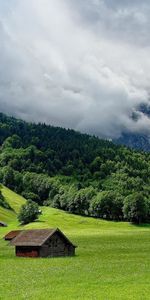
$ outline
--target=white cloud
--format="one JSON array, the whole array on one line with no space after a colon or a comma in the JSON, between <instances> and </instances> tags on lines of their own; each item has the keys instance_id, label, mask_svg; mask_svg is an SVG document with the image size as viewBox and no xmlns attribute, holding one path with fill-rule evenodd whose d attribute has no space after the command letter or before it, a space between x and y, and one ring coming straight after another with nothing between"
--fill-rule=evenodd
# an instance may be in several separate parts
<instances>
[{"instance_id":1,"label":"white cloud","mask_svg":"<svg viewBox=\"0 0 150 300\"><path fill-rule=\"evenodd\" d=\"M150 62L149 54L150 50L150 38L149 34L150 22L148 16L150 5L147 1L139 2L138 0L134 1L134 5L127 1L111 1L89 0L85 1L65 0L6 0L5 4L0 0L0 110L30 120L46 122L55 125L73 128L86 132L108 137L119 136L122 130L141 131L146 131L150 124L150 120L141 113L136 122L131 119L132 111L136 110L140 102L149 102Z\"/></svg>"}]
</instances>

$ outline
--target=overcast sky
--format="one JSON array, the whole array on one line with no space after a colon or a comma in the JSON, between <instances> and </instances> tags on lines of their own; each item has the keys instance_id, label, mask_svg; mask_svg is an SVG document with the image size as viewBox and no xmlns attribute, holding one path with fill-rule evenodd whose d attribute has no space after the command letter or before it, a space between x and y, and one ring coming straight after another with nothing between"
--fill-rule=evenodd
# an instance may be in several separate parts
<instances>
[{"instance_id":1,"label":"overcast sky","mask_svg":"<svg viewBox=\"0 0 150 300\"><path fill-rule=\"evenodd\" d=\"M144 0L102 0L0 0L0 111L31 121L44 122L54 125L63 126L109 138L119 136L123 130L129 130L137 132L150 131L150 120L140 112L136 122L131 119L132 113L137 110L140 103L149 103L150 83L150 0Z\"/></svg>"}]
</instances>

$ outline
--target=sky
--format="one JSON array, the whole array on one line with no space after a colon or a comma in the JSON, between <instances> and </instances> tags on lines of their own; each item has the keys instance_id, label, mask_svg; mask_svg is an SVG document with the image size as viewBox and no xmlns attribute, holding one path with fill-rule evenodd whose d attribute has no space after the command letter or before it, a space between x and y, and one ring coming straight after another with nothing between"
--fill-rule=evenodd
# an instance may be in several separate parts
<instances>
[{"instance_id":1,"label":"sky","mask_svg":"<svg viewBox=\"0 0 150 300\"><path fill-rule=\"evenodd\" d=\"M53 125L73 129L107 138L117 138L125 131L150 133L150 119L138 110L141 103L149 104L150 82L150 0L136 0L132 1L126 0L48 0L0 0L0 111L29 121L42 122ZM133 112L137 112L137 118L132 118Z\"/></svg>"}]
</instances>

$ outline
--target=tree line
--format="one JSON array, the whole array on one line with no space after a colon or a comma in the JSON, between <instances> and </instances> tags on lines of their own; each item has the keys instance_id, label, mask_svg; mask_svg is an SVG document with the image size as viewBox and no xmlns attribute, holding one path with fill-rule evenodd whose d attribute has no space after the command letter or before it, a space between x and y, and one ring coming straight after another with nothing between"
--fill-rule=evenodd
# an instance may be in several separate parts
<instances>
[{"instance_id":1,"label":"tree line","mask_svg":"<svg viewBox=\"0 0 150 300\"><path fill-rule=\"evenodd\" d=\"M73 131L41 124L37 124L27 123L23 121L0 114L0 182L20 194L27 198L41 205L48 205L62 209L72 213L90 216L112 220L127 220L139 223L142 222L149 222L150 218L150 182L149 178L150 172L150 153L138 152L122 146L117 146L110 142Z\"/></svg>"}]
</instances>

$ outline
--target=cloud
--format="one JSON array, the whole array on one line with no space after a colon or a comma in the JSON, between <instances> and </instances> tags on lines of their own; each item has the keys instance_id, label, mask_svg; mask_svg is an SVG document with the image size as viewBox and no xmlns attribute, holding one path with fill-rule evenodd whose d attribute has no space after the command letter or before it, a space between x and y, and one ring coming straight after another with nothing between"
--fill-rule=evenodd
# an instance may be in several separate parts
<instances>
[{"instance_id":1,"label":"cloud","mask_svg":"<svg viewBox=\"0 0 150 300\"><path fill-rule=\"evenodd\" d=\"M80 1L70 0L4 0L0 0L0 110L31 121L44 122L55 125L72 128L104 137L119 137L122 131L127 130L134 132L147 131L150 126L150 119L141 112L136 120L131 118L133 112L138 110L140 103L149 103L150 61L149 57L150 47L150 22L149 18L150 8L149 1L142 1L136 0L132 3L118 0L107 1L95 0Z\"/></svg>"}]
</instances>

